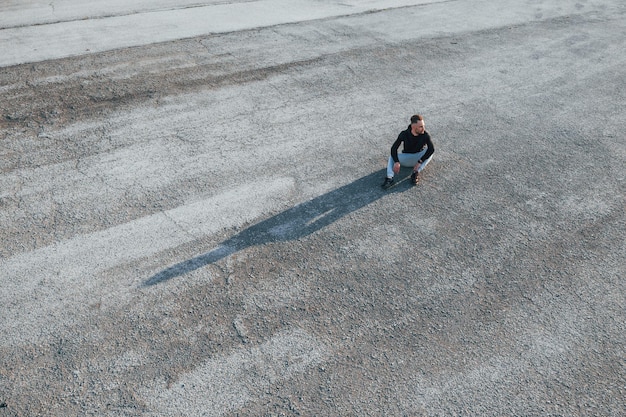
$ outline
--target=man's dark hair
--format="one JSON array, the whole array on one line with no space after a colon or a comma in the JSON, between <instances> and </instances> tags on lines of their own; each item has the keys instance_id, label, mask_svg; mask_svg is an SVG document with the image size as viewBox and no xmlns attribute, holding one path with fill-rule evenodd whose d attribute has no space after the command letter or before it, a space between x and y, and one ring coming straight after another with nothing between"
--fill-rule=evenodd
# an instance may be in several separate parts
<instances>
[{"instance_id":1,"label":"man's dark hair","mask_svg":"<svg viewBox=\"0 0 626 417\"><path fill-rule=\"evenodd\" d=\"M410 119L411 123L417 123L419 121L423 121L423 117L421 115L417 114L414 115L410 117L412 118Z\"/></svg>"}]
</instances>

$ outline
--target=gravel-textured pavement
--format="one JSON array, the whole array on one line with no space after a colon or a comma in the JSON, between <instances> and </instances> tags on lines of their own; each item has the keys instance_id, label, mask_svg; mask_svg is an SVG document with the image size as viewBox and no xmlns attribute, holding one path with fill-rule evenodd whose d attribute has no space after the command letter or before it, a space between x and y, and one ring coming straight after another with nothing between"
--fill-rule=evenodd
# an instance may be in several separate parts
<instances>
[{"instance_id":1,"label":"gravel-textured pavement","mask_svg":"<svg viewBox=\"0 0 626 417\"><path fill-rule=\"evenodd\" d=\"M0 309L0 416L497 416L626 416L626 226L625 222L626 126L626 6L620 1L457 1L400 5L279 24L2 66L0 70ZM404 182L387 192L380 189L390 145L415 112L423 115L437 151L416 187Z\"/></svg>"}]
</instances>

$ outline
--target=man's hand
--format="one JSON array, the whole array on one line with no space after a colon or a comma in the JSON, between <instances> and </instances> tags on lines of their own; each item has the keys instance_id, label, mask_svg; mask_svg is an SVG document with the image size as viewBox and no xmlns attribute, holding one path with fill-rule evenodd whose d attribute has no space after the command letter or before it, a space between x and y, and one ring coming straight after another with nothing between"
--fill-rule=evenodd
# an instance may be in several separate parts
<instances>
[{"instance_id":1,"label":"man's hand","mask_svg":"<svg viewBox=\"0 0 626 417\"><path fill-rule=\"evenodd\" d=\"M421 167L421 163L418 162L414 167L413 170L414 172L418 172L420 167Z\"/></svg>"},{"instance_id":2,"label":"man's hand","mask_svg":"<svg viewBox=\"0 0 626 417\"><path fill-rule=\"evenodd\" d=\"M395 162L393 166L393 172L396 174L398 174L400 170L400 164L399 162Z\"/></svg>"}]
</instances>

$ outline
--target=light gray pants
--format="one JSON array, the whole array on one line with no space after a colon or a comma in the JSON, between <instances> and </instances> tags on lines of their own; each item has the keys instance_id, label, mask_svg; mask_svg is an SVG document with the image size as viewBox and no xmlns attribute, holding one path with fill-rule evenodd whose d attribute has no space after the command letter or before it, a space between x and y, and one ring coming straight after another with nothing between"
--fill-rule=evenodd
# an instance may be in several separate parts
<instances>
[{"instance_id":1,"label":"light gray pants","mask_svg":"<svg viewBox=\"0 0 626 417\"><path fill-rule=\"evenodd\" d=\"M398 158L401 166L408 167L414 167L417 163L427 151L427 148L415 154L403 153L398 153ZM394 178L393 166L395 162L390 155L387 168L387 178ZM419 173L425 168L432 158L432 154L427 160L423 161L418 171Z\"/></svg>"}]
</instances>

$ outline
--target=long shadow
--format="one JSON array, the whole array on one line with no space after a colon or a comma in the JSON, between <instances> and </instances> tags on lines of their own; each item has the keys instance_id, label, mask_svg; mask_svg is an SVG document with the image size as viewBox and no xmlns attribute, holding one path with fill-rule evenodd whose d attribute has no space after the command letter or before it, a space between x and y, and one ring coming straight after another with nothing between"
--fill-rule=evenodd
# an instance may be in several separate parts
<instances>
[{"instance_id":1,"label":"long shadow","mask_svg":"<svg viewBox=\"0 0 626 417\"><path fill-rule=\"evenodd\" d=\"M388 193L406 190L408 186L406 180L387 191L381 189L380 185L384 176L384 170L380 170L318 197L297 205L246 229L224 241L217 247L209 252L197 256L174 265L157 273L146 281L142 286L152 286L186 274L190 272L203 267L248 247L273 242L294 240L306 236L367 205L379 199ZM407 176L402 173L396 178L400 181Z\"/></svg>"}]
</instances>

